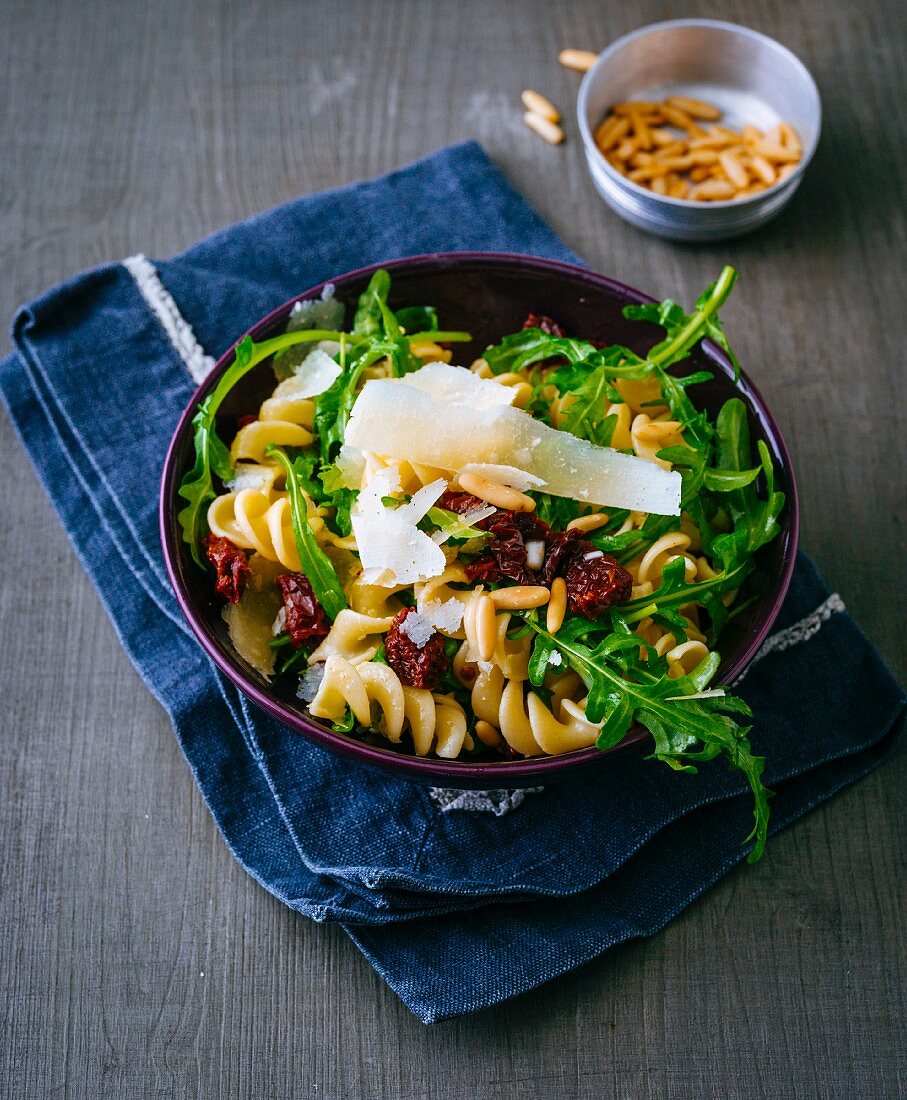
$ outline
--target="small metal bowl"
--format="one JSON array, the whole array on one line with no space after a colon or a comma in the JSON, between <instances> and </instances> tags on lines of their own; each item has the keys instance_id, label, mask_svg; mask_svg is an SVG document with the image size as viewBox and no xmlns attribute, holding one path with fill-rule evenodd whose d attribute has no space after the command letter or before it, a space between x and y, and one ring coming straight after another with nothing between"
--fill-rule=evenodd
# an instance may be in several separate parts
<instances>
[{"instance_id":1,"label":"small metal bowl","mask_svg":"<svg viewBox=\"0 0 907 1100\"><path fill-rule=\"evenodd\" d=\"M650 25L624 36L605 49L583 80L578 99L579 123L592 180L605 201L623 218L639 228L667 238L691 241L714 241L742 235L768 222L791 200L816 149L821 127L821 102L815 82L802 62L787 48L759 32L727 22L699 19L682 19ZM736 130L749 123L765 130L785 120L797 131L803 146L803 157L787 178L756 195L736 200L701 202L659 196L619 174L597 148L592 134L613 104L631 99L662 100L671 95L683 95L713 103L724 112L723 122Z\"/></svg>"}]
</instances>

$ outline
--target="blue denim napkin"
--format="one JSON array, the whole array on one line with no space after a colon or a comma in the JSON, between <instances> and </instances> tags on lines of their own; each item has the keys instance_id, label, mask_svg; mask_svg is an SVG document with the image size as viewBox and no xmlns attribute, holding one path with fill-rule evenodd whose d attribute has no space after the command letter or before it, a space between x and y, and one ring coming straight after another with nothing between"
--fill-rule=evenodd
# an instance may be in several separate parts
<instances>
[{"instance_id":1,"label":"blue denim napkin","mask_svg":"<svg viewBox=\"0 0 907 1100\"><path fill-rule=\"evenodd\" d=\"M12 329L14 351L0 366L0 388L17 430L137 670L168 713L202 793L233 855L259 882L289 906L317 921L338 921L378 971L420 1019L430 1022L492 1005L579 965L619 942L656 931L743 857L752 808L740 781L718 762L691 779L629 753L591 778L516 797L498 791L481 798L425 789L335 758L260 713L208 662L180 616L166 577L157 535L157 491L166 445L196 382L240 333L286 299L334 274L376 261L437 250L507 250L575 260L473 142L449 149L378 180L302 199L214 235L173 259L152 264L142 256L98 268L55 288L20 311ZM774 832L877 765L889 749L903 709L903 696L872 648L802 556L776 630L739 689L755 710L754 746L767 756Z\"/></svg>"}]
</instances>

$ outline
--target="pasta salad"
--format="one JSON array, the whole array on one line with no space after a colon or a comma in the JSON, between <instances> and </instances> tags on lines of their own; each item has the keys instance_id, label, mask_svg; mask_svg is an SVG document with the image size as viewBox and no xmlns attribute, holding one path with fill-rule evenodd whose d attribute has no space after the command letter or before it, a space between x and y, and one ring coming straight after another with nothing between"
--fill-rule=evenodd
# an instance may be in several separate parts
<instances>
[{"instance_id":1,"label":"pasta salad","mask_svg":"<svg viewBox=\"0 0 907 1100\"><path fill-rule=\"evenodd\" d=\"M375 271L348 327L330 286L318 301L296 303L285 333L257 344L247 337L194 418L195 464L181 482L180 529L198 567L210 570L232 643L240 657L266 678L291 678L311 715L350 735L449 760L515 759L618 744L635 721L652 732L653 758L686 773L719 756L744 774L754 796L753 861L762 854L769 820L762 759L750 751L747 704L715 683L723 628L757 597L755 553L778 534L783 501L765 444L751 448L745 406L733 397L711 418L687 393L711 374L676 370L704 336L719 342L738 368L717 316L737 276L727 267L688 314L674 302L626 307L626 317L659 324L665 336L643 355L566 333L554 319L536 314L469 365L453 365L455 350L470 334L443 330L433 307L390 308L390 275ZM276 386L257 411L239 418L230 447L216 434L215 418L228 392L254 367L267 359L273 364Z\"/></svg>"}]
</instances>

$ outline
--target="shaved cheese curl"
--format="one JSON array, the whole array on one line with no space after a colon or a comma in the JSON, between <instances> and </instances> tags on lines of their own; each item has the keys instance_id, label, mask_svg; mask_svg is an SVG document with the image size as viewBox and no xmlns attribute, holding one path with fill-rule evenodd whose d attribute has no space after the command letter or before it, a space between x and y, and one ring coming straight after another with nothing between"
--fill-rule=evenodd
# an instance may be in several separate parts
<instances>
[{"instance_id":1,"label":"shaved cheese curl","mask_svg":"<svg viewBox=\"0 0 907 1100\"><path fill-rule=\"evenodd\" d=\"M651 462L592 444L567 433L552 429L521 410L505 406L478 409L456 404L447 405L401 380L379 379L367 382L354 405L347 428L346 443L361 449L455 471L476 462L515 467L542 480L548 493L591 504L649 512L662 515L677 515L680 511L681 478L677 472L664 470Z\"/></svg>"}]
</instances>

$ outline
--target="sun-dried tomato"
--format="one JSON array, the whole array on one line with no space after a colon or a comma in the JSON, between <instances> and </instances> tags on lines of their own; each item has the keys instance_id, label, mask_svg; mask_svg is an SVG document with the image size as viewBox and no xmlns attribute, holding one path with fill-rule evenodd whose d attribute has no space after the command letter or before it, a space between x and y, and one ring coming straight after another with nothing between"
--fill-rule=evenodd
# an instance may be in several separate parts
<instances>
[{"instance_id":1,"label":"sun-dried tomato","mask_svg":"<svg viewBox=\"0 0 907 1100\"><path fill-rule=\"evenodd\" d=\"M571 556L563 576L566 582L568 606L571 612L593 619L613 605L625 601L630 597L632 585L632 575L618 562L607 554L587 559L586 554L597 553L596 548L587 540L580 540Z\"/></svg>"},{"instance_id":2,"label":"sun-dried tomato","mask_svg":"<svg viewBox=\"0 0 907 1100\"><path fill-rule=\"evenodd\" d=\"M545 541L551 533L548 525L533 513L500 510L495 515L475 525L490 532L491 536L486 549L466 568L467 579L492 582L507 579L522 585L532 585L537 583L537 574L528 566L526 543L534 541Z\"/></svg>"},{"instance_id":3,"label":"sun-dried tomato","mask_svg":"<svg viewBox=\"0 0 907 1100\"><path fill-rule=\"evenodd\" d=\"M437 499L437 507L460 514L464 514L484 507L486 502L477 497L465 492L447 490Z\"/></svg>"},{"instance_id":4,"label":"sun-dried tomato","mask_svg":"<svg viewBox=\"0 0 907 1100\"><path fill-rule=\"evenodd\" d=\"M563 576L573 559L579 545L582 540L580 532L574 528L566 531L551 531L546 541L546 554L542 571L542 583L549 587L557 576Z\"/></svg>"},{"instance_id":5,"label":"sun-dried tomato","mask_svg":"<svg viewBox=\"0 0 907 1100\"><path fill-rule=\"evenodd\" d=\"M217 593L233 604L239 603L250 571L246 554L229 539L209 533L204 539L202 545L209 561L216 571L215 589Z\"/></svg>"},{"instance_id":6,"label":"sun-dried tomato","mask_svg":"<svg viewBox=\"0 0 907 1100\"><path fill-rule=\"evenodd\" d=\"M388 663L404 685L431 690L436 688L448 667L449 661L441 634L435 631L423 647L419 647L412 638L400 628L408 616L415 612L415 608L403 608L396 616L385 638L385 655Z\"/></svg>"},{"instance_id":7,"label":"sun-dried tomato","mask_svg":"<svg viewBox=\"0 0 907 1100\"><path fill-rule=\"evenodd\" d=\"M257 421L259 417L255 414L245 414L238 417L236 422L237 430L239 430Z\"/></svg>"},{"instance_id":8,"label":"sun-dried tomato","mask_svg":"<svg viewBox=\"0 0 907 1100\"><path fill-rule=\"evenodd\" d=\"M564 338L567 334L560 324L547 315L530 312L521 328L526 329L539 328L544 334L558 338Z\"/></svg>"},{"instance_id":9,"label":"sun-dried tomato","mask_svg":"<svg viewBox=\"0 0 907 1100\"><path fill-rule=\"evenodd\" d=\"M284 628L289 635L294 648L299 649L307 642L323 638L329 633L329 625L324 611L317 599L308 578L302 573L295 572L277 576L276 581L280 588L283 600L284 618Z\"/></svg>"}]
</instances>

